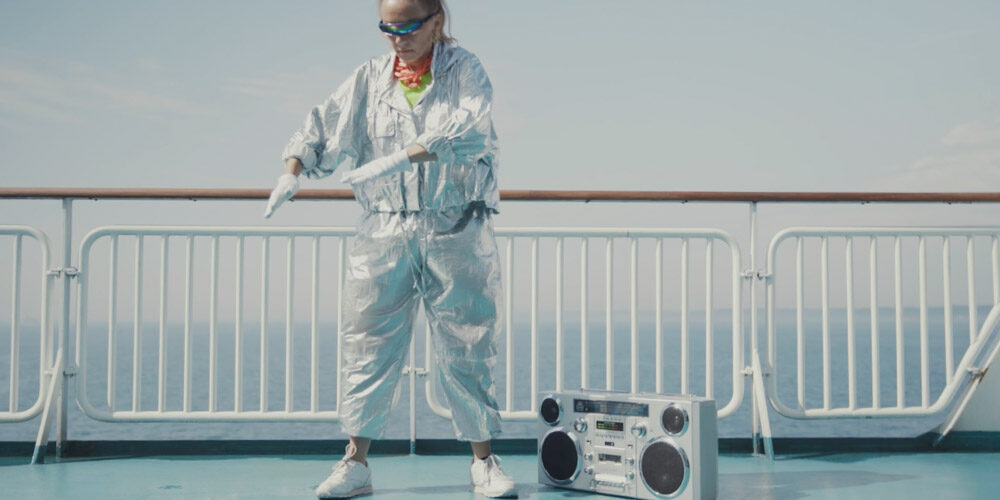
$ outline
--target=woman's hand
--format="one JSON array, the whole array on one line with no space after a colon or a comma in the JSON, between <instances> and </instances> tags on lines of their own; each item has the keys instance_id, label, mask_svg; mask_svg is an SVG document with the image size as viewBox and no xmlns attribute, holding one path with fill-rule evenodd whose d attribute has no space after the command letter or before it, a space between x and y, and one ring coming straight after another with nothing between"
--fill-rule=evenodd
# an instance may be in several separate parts
<instances>
[{"instance_id":1,"label":"woman's hand","mask_svg":"<svg viewBox=\"0 0 1000 500\"><path fill-rule=\"evenodd\" d=\"M264 215L265 218L269 218L282 203L293 197L298 190L300 185L296 175L289 173L284 173L278 179L278 184L271 193Z\"/></svg>"}]
</instances>

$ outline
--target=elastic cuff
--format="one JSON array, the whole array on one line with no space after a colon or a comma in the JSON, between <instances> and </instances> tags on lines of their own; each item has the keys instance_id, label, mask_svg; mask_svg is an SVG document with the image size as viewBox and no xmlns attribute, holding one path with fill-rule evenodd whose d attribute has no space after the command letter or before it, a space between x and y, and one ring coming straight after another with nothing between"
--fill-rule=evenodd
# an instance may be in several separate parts
<instances>
[{"instance_id":1,"label":"elastic cuff","mask_svg":"<svg viewBox=\"0 0 1000 500\"><path fill-rule=\"evenodd\" d=\"M288 160L290 158L297 158L303 164L303 171L308 171L315 168L317 160L317 156L314 150L305 144L294 144L285 148L282 157L283 162Z\"/></svg>"},{"instance_id":2,"label":"elastic cuff","mask_svg":"<svg viewBox=\"0 0 1000 500\"><path fill-rule=\"evenodd\" d=\"M440 150L447 145L447 141L445 137L440 135L434 135L425 133L417 137L414 143L422 146L430 153L437 154L440 158L442 151Z\"/></svg>"}]
</instances>

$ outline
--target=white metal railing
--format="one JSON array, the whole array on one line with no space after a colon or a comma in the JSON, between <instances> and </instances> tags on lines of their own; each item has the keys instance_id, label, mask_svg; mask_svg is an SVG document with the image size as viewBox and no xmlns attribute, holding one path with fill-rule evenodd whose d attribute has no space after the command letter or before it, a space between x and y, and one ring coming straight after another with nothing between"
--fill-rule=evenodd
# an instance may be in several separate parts
<instances>
[{"instance_id":1,"label":"white metal railing","mask_svg":"<svg viewBox=\"0 0 1000 500\"><path fill-rule=\"evenodd\" d=\"M81 243L76 346L78 401L85 414L99 420L148 421L181 420L197 421L272 420L329 420L338 418L337 410L320 408L320 394L334 394L339 408L339 354L336 363L333 387L321 386L319 336L321 308L335 300L320 302L320 244L331 239L335 245L337 298L342 293L346 239L355 233L352 228L307 228L118 226L98 228L87 235ZM106 347L103 408L90 401L88 371L92 363L88 351L91 341L89 303L97 292L90 287L99 270L92 253L96 244L107 240L107 327L104 337ZM295 343L296 265L302 265L295 244L304 240L310 246L306 257L312 278L309 289L308 408L295 405L296 378ZM256 371L258 381L256 394L244 385L247 375L246 353L248 349L245 307L246 293L245 256L249 241L259 243L259 260L253 267L259 274L259 288ZM272 246L284 245L284 372L272 368L270 334ZM144 368L144 316L149 308L145 298L146 242L152 240L159 248L156 306L155 370ZM120 353L119 316L119 252L124 238L131 238L132 277L130 353ZM180 239L183 245L183 282L181 290L184 325L180 333L170 332L168 322L169 278L176 259L169 243ZM223 289L231 292L227 298L232 307L232 372L222 373L219 324L219 294ZM121 357L130 362L129 405L122 409L118 395ZM194 380L197 351L192 347L207 328L207 357L203 355L198 372L207 372L207 380ZM196 243L209 244L207 275L196 276ZM270 378L284 376L283 406L272 409ZM233 264L228 287L221 284L220 267L224 244L231 247L226 261ZM194 311L196 296L207 302L207 327L197 328ZM171 367L170 345L178 334L181 338L181 367ZM218 391L220 379L232 380L232 396L223 402ZM155 399L143 397L153 377ZM339 308L335 307L337 331L342 324ZM180 394L180 401L168 397L172 389ZM255 396L256 405L251 409L245 399Z\"/></svg>"},{"instance_id":2,"label":"white metal railing","mask_svg":"<svg viewBox=\"0 0 1000 500\"><path fill-rule=\"evenodd\" d=\"M85 237L81 246L77 327L78 400L87 415L102 420L154 421L173 420L292 420L336 419L336 411L318 409L318 394L329 390L318 385L318 357L320 239L335 238L338 246L337 297L342 293L345 242L354 229L168 227L133 226L98 228ZM680 298L679 333L671 351L681 355L673 376L680 381L679 392L716 397L716 354L713 312L729 312L728 336L729 366L722 367L732 383L728 401L719 416L731 415L743 400L743 348L739 246L726 232L698 229L668 230L503 228L496 231L503 245L506 289L503 417L516 420L534 419L537 393L540 389L562 389L568 374L563 315L566 309L563 285L566 278L563 247L566 240L579 240L578 273L568 273L579 285L579 338L588 338L588 322L599 314L604 315L604 388L615 388L616 345L614 316L615 284L615 242L628 245L628 345L629 391L640 391L640 313L654 315L652 331L642 331L642 337L655 339L654 383L647 389L663 392L665 339L664 330L664 268L665 242L674 242L678 280L674 285ZM284 408L268 410L268 376L259 377L258 405L253 411L243 407L241 382L246 376L240 362L243 356L244 244L247 238L260 238L260 320L258 373L268 373L268 331L270 249L278 239L285 245L284 340ZM294 250L296 239L311 242L310 335L310 409L295 410L292 398L296 391L292 342L294 338L295 263L301 259ZM218 394L219 369L217 339L220 238L234 240L231 256L237 271L232 275L234 378L233 399L225 409L221 408ZM192 297L197 293L194 276L196 240L206 240L210 250L207 273L208 292L201 297L208 302L208 362L204 409L194 410ZM97 407L88 396L91 338L89 313L92 297L103 294L107 296L107 327L102 343L106 347L105 408ZM183 242L183 333L182 368L171 371L168 367L170 334L167 323L169 278L174 263L170 249L172 240ZM516 242L525 239L530 245L529 357L519 359L512 351L516 333L514 289ZM554 243L555 321L555 348L549 353L539 348L539 246L544 239ZM131 354L119 352L120 252L122 246L131 246L132 274L131 298L127 302L131 317ZM145 268L157 268L160 277L153 287L157 303L156 369L143 367L143 318L147 311ZM588 280L593 267L588 251L595 239L604 246L604 308L590 306ZM652 264L656 277L649 306L653 311L640 311L640 243L652 245L646 263ZM702 279L704 324L703 332L691 332L690 317L694 314L688 304L695 273ZM704 382L703 390L693 388L692 338L700 339L704 362L698 371ZM589 342L580 342L579 386L591 386ZM447 417L448 411L439 400L433 378L428 378L426 395L432 410ZM515 375L530 372L528 405L516 409L514 393L525 389ZM541 385L539 356L552 355L554 370L547 385ZM100 241L106 241L107 270L98 271L92 252ZM703 272L689 272L692 262L690 247L703 249ZM173 409L167 400L168 386L181 386L182 401ZM122 358L131 362L131 381L119 384ZM128 386L129 408L121 408L117 397L119 385ZM430 373L431 359L429 339L424 369L407 369L410 375ZM96 291L93 282L98 272L107 273L106 290ZM158 247L159 262L149 263L148 240ZM153 382L156 400L143 407L144 393ZM725 284L726 299L716 300L716 280ZM714 257L718 246L725 246L721 259ZM650 269L643 268L642 277L648 277ZM337 308L337 329L342 324Z\"/></svg>"},{"instance_id":3,"label":"white metal railing","mask_svg":"<svg viewBox=\"0 0 1000 500\"><path fill-rule=\"evenodd\" d=\"M1000 303L1000 228L876 227L824 228L796 227L779 232L771 242L768 253L767 298L767 386L770 404L783 415L800 418L918 416L939 413L952 404L960 390L985 367L975 365L993 348L993 323L980 324L980 309ZM786 286L794 298L795 327L779 328L776 307ZM819 305L819 329L806 327L807 295L811 292ZM976 283L984 266L990 270L986 278L992 281L992 294L982 292ZM912 375L905 372L906 358L919 357L919 373ZM846 379L834 380L830 374L845 366ZM907 317L920 317L917 325L907 324ZM794 366L794 378L783 371L790 364ZM792 404L784 400L793 390L795 395ZM965 251L951 251L956 241ZM953 286L957 281L963 285L957 293ZM891 365L886 368L884 358L890 358ZM831 294L831 287L839 288L839 293ZM856 251L858 240L865 249ZM843 338L844 345L833 345Z\"/></svg>"},{"instance_id":4,"label":"white metal railing","mask_svg":"<svg viewBox=\"0 0 1000 500\"><path fill-rule=\"evenodd\" d=\"M321 238L334 238L338 247L337 297L342 289L345 246L354 229L166 227L102 227L90 233L81 245L77 329L78 398L86 414L102 420L302 420L336 419L336 411L319 409L317 333L320 303L318 288ZM976 342L979 325L975 281L975 238L990 238L994 302L999 294L997 228L791 228L776 235L768 252L767 299L768 396L777 412L794 417L876 416L924 415L938 412L950 404L987 341ZM691 393L690 308L690 247L703 244L704 330L704 396L715 397L713 310L730 310L732 394L719 416L731 415L743 401L744 374L740 255L737 243L725 232L710 230L666 230L502 228L497 231L505 257L505 354L503 417L514 420L533 419L539 389L562 389L568 376L565 325L565 241L579 243L577 282L579 291L577 338L590 338L589 322L604 313L604 383L597 388L615 388L616 346L628 345L629 391L641 391L639 353L640 313L638 283L649 278L638 257L641 240L653 245L653 332L655 358L653 391L663 392L664 363L663 272L665 242L676 243L680 334L676 339L680 362L674 377L680 381L680 393ZM260 238L260 304L269 304L270 250L278 239L285 247L285 405L277 410L269 408L269 377L260 377L255 410L244 407L242 355L234 355L232 406L221 408L218 393L219 372L217 335L220 239L234 240L233 262L242 271L246 238ZM99 240L108 240L107 325L119 324L118 287L119 238L133 238L132 339L130 409L121 409L117 403L119 368L116 328L107 328L106 408L98 408L88 398L87 368L89 283L93 276L92 249ZM953 308L944 307L943 372L946 380L932 404L928 306L927 248L930 237L941 241L943 303L951 304L952 238L964 238L969 341L956 366ZM795 241L795 262L796 338L796 403L788 406L781 398L774 292L784 280L777 263L778 252L785 241ZM293 281L296 239L311 241L310 347L309 410L294 409L293 306L296 302ZM170 240L184 241L184 308L182 398L180 408L169 408L167 401L167 294L171 265ZM210 246L208 278L208 351L207 409L193 409L192 301L195 294L194 263L195 240L206 240ZM834 408L831 351L830 239L844 240L844 286L847 351L847 405ZM807 406L805 302L805 241L816 238L819 251L820 334L822 407ZM920 310L920 403L907 405L904 363L909 337L904 336L903 249L907 238L914 239L918 272L918 306ZM159 243L158 328L155 409L143 408L143 337L145 241ZM882 406L879 281L879 239L891 239L892 265L896 405ZM856 262L868 262L871 376L870 405L859 405L855 285ZM528 333L532 354L525 368L513 353L517 242L527 243L530 288ZM540 246L551 241L556 344L548 351L539 348ZM628 340L615 339L615 243L627 246ZM589 279L595 272L591 247L603 245L604 308L595 312L591 306ZM233 285L235 335L232 352L243 353L243 273L236 272ZM268 372L268 307L260 307L259 366ZM579 386L591 387L589 342L580 341ZM529 405L518 408L513 394L520 389L515 374L528 372ZM449 413L440 400L433 379L428 379L426 392L431 409L445 417ZM718 307L714 302L716 276L725 274L730 300ZM554 378L543 384L539 374L540 358L552 359ZM854 240L864 238L869 242L868 260L855 259ZM712 257L719 242L729 247L726 260ZM425 364L431 366L430 342L426 342Z\"/></svg>"},{"instance_id":5,"label":"white metal railing","mask_svg":"<svg viewBox=\"0 0 1000 500\"><path fill-rule=\"evenodd\" d=\"M8 384L6 410L0 410L0 422L13 422L29 420L41 413L47 391L46 377L51 375L51 359L52 333L49 321L49 304L52 287L52 280L50 276L50 248L48 239L44 233L32 227L12 225L0 226L0 241L10 240L11 244L10 262L9 343L9 369L0 374L0 380L7 378ZM36 277L39 283L40 305L38 332L38 390L36 399L26 408L22 408L23 402L21 396L22 357L25 351L24 344L22 316L24 289L24 243L27 238L33 240L38 245L40 268Z\"/></svg>"},{"instance_id":6,"label":"white metal railing","mask_svg":"<svg viewBox=\"0 0 1000 500\"><path fill-rule=\"evenodd\" d=\"M681 335L681 331L705 331L725 330L725 321L732 321L734 345L738 334L741 344L731 355L733 370L732 398L722 411L730 413L739 405L747 378L752 378L753 428L755 451L758 437L768 437L768 404L783 414L800 417L923 415L948 406L951 414L945 421L945 432L954 422L1000 348L1000 308L994 305L1000 292L1000 270L996 229L945 228L943 236L934 228L873 228L827 229L825 243L817 243L822 236L802 234L790 236L796 227L776 236L767 258L768 269L759 268L756 253L758 204L803 203L845 203L994 204L1000 202L1000 193L857 193L703 192L515 191L501 192L503 200L518 201L584 202L595 201L673 203L702 202L743 203L750 209L748 262L739 263L739 252L728 270L719 263L733 259L717 258L719 266L706 265L706 283L729 283L733 277L749 287L733 293L731 319L712 319L711 308L722 314L725 305L711 306L712 297L703 300L704 324L699 324L697 295L658 296L665 263L685 262L683 255L695 260L706 239L700 236L686 238L676 235L641 237L635 240L623 234L566 236L561 229L526 230L529 234L504 233L501 229L501 251L527 245L529 258L523 258L524 249L506 253L507 308L505 312L508 328L505 334L504 371L497 381L498 387L508 391L501 399L506 417L516 419L529 419L537 390L577 385L599 388L613 387L618 390L647 390L700 393L700 381L690 375L699 356L696 343L700 337L709 343L712 335ZM314 241L314 234L326 230L309 228L165 228L182 230L183 234L149 233L91 235L79 258L89 254L93 245L107 245L107 259L96 259L97 265L73 258L73 202L83 199L178 200L266 200L270 192L265 189L233 190L200 189L68 189L0 188L0 199L26 199L35 198L60 200L62 205L62 233L59 242L61 267L49 267L48 242L43 243L45 257L41 320L43 360L40 377L51 379L41 389L39 399L45 399L34 462L44 457L50 424L56 426L56 452L61 455L67 435L67 385L71 380L79 387L76 394L85 412L96 418L110 420L229 420L285 419L314 420L337 418L335 408L326 408L322 397L337 391L336 374L313 384L311 373L302 378L288 377L287 373L296 358L288 346L313 344L311 339L299 342L291 332L294 326L293 317L302 318L304 308L310 308L311 330L315 331L320 318L339 313L339 307L332 310L313 297L310 305L294 297L338 296L343 282L344 246L353 229L338 228L329 236L319 236L335 240L339 252L335 266L340 274L304 285L308 280L292 280L290 271L298 263L311 261L318 267L321 258L314 255L284 261L287 295L281 296L284 308L273 300L264 281L269 278L268 263L282 251L274 251L274 257L260 255L261 266L265 271L252 286L242 286L250 294L259 289L260 302L266 305L254 312L261 319L257 330L268 331L270 316L285 314L285 328L271 327L276 343L284 342L286 350L264 343L255 353L258 357L248 362L234 353L243 348L254 350L245 337L222 331L213 321L228 314L235 321L234 330L257 331L248 323L242 323L242 292L218 301L215 293L225 293L224 276L215 277L213 269L244 257L232 247L251 249L247 242L254 238L277 241L287 254L306 253L302 241ZM181 256L195 260L193 250L209 244L210 258L201 265L176 264L164 257L155 268L164 279L134 273L130 282L122 290L132 287L132 302L113 300L106 302L107 311L97 315L113 320L123 311L133 311L131 337L118 334L113 326L106 331L123 345L98 338L97 329L89 332L87 298L106 297L111 288L95 293L95 276L119 279L111 271L119 267L102 264L113 260L110 249L132 258L127 267L143 269L156 255L156 246L163 255L175 240L183 240ZM795 279L803 284L797 294L802 298L801 321L813 321L808 315L814 305L820 310L817 333L809 334L804 328L784 326L780 298L790 282L774 262L795 266L796 257L786 258L773 248L790 238L798 238L806 248L816 243L824 265L802 260L800 275L816 276L817 284ZM180 333L166 333L166 339L189 339L179 350L171 348L168 340L165 354L146 352L150 346L158 352L159 333L168 330L163 319L155 326L145 325L143 318L165 319L167 308L157 309L164 299L174 309L178 303L187 307L184 330ZM635 283L649 281L647 264L636 264L621 257L644 253L645 238L657 242L654 253L662 246L678 243L677 255L655 260L655 291L635 291ZM243 379L235 366L281 365L274 352L283 352L286 356L284 393L266 377ZM641 304L650 294L671 304L679 304L683 313L672 319L666 311L653 310L654 327L634 319L650 312ZM729 377L713 376L726 361L724 349L715 349L715 357L706 356L705 365L716 364L713 369L706 370L704 394L721 397L715 388ZM859 316L864 310L854 298L865 296L854 275L867 270L881 277L870 291L868 317ZM410 378L411 442L414 438L415 377L428 374L428 369L413 366L418 357L413 343L411 347L411 359L406 371ZM350 200L354 195L348 190L304 190L297 194L297 200ZM685 265L676 271L678 283L667 285L664 290L690 290L699 284ZM510 342L524 342L526 337L535 354L528 356L531 369L525 370L520 356L508 355ZM575 296L574 286L581 289L580 309L541 306L539 302L551 300L564 304L567 290ZM88 360L88 338L100 344L93 352L103 352L104 360L125 359L119 364L111 363L102 370ZM73 345L70 335L72 290L78 291L76 362L71 358ZM867 238L875 249L875 261L856 258L853 240ZM953 255L965 254L966 266L942 264L940 274L945 275L939 288L930 282L936 274L934 262L949 263ZM896 360L920 360L920 377L907 377L900 365L893 371ZM185 287L167 286L169 270L184 267ZM557 327L550 332L538 320L543 311L554 311ZM429 402L437 413L445 412L432 384L425 389ZM193 369L199 361L210 365L206 382L199 380ZM512 320L527 315L528 325L519 334L510 331ZM560 355L550 361L546 356L572 352L578 346L581 351L579 375L572 362L577 356ZM766 336L758 343L758 313L767 314ZM834 379L832 368L837 363L850 365L844 380ZM627 287L629 295L627 313L616 311L615 305L625 302L618 298ZM860 358L874 354L878 368L866 370ZM615 357L615 346L629 346L628 361ZM318 281L321 289L333 282L338 288L336 292L314 293ZM310 346L310 372L317 363L317 356L326 356ZM992 277L980 275L984 260L992 261ZM685 352L675 367L672 361L658 356ZM830 247L838 238L848 241L842 253ZM511 271L513 263L531 262L530 270ZM952 294L951 285L964 279L965 291ZM832 276L825 274L840 265L852 271ZM275 245L253 243L262 254L273 250ZM918 266L896 268L893 258L898 262L922 262ZM57 280L62 282L61 299L52 300ZM215 358L222 352L232 352L233 356L229 367L222 358ZM15 276L29 276L14 258ZM27 367L23 353L18 352L11 361ZM566 246L575 244L581 242L579 257L576 251L562 252ZM0 422L9 421L13 412L0 410ZM744 315L747 319L748 342L742 341ZM799 343L786 332L800 332L805 343ZM104 393L96 406L86 395ZM531 285L528 293L515 292L525 281ZM605 267L587 265L592 258L598 261L602 256ZM992 278L993 299L988 301L986 290ZM768 300L758 306L758 292L765 292ZM580 274L563 273L564 264L569 269L581 268ZM907 325L911 317L919 317L920 326ZM655 348L641 344L651 338L658 342ZM135 247L153 249L147 258ZM600 342L579 342L581 337L604 341L602 349ZM167 378L164 384L159 381L160 372L179 379ZM804 361L789 370L788 363L793 359ZM433 366L430 356L424 355L424 367ZM138 401L138 409L118 403ZM893 275L871 270L894 268ZM157 295L158 301L140 299L144 295ZM954 304L937 310L928 304ZM859 381L869 377L876 381L870 386ZM284 396L284 406L269 404L279 399ZM677 349L659 349L676 341ZM280 377L281 371L279 366L268 372ZM40 231L31 230L34 238L45 237ZM954 250L956 240L965 246L963 250ZM656 350L655 360L649 361L649 350ZM90 274L78 276L77 265ZM876 349L864 348L874 338ZM208 318L206 326L198 325L199 318ZM603 328L589 323L603 319ZM254 272L242 277L252 283ZM203 337L213 337L203 349ZM655 370L655 382L645 375ZM628 244L628 253L615 248ZM88 375L96 375L93 385L88 382ZM117 241L133 238L123 247ZM990 247L991 254L984 259L985 247ZM676 319L674 329L663 327ZM594 380L594 375L603 375L603 382ZM604 302L594 299L602 291ZM199 307L207 308L209 313L198 313ZM744 360L747 354L752 355L750 365ZM730 244L726 236L731 253L736 247L735 243ZM865 330L875 317L875 327ZM760 355L760 346L767 349L766 355ZM894 390L898 398L894 401L889 401ZM895 239L890 245L877 241ZM627 315L629 322L615 321ZM581 319L577 326L572 323L578 315ZM845 310L838 322L839 307ZM223 351L218 350L217 342L226 347ZM270 338L258 333L257 340ZM121 392L108 388L122 386ZM600 330L604 330L603 339L598 339ZM234 282L230 290L241 288ZM198 270L207 267L211 270L204 273ZM234 310L225 311L228 302ZM58 328L58 343L53 337ZM0 392L5 387L0 377ZM621 276L633 276L631 282ZM943 243L937 248L935 238ZM744 265L740 274L734 270ZM19 316L14 323L24 323ZM739 305L747 302L746 311ZM851 233L838 236L837 231ZM31 407L37 413L37 402ZM8 229L25 226L4 226ZM864 262L873 262L869 269ZM320 404L314 404L319 394Z\"/></svg>"},{"instance_id":7,"label":"white metal railing","mask_svg":"<svg viewBox=\"0 0 1000 500\"><path fill-rule=\"evenodd\" d=\"M740 405L744 395L743 327L742 322L740 253L738 243L724 231L709 229L514 228L499 228L496 232L504 255L505 313L503 348L506 363L501 417L511 420L532 420L536 418L537 398L540 390L563 390L570 375L567 360L577 356L566 349L565 314L568 302L576 302L580 325L572 335L579 339L578 387L592 387L590 370L591 360L589 323L592 318L604 315L604 382L595 388L615 389L615 367L623 361L614 354L619 344L627 345L629 382L623 390L641 393L639 339L653 339L652 383L647 390L664 393L664 377L668 372L664 359L667 336L664 332L664 280L665 242L674 242L677 300L679 308L678 331L671 351L679 353L679 361L671 374L680 384L674 392L716 397L716 355L713 312L728 311L730 319L728 334L731 363L725 372L731 379L732 391L726 404L719 409L719 417L731 415ZM530 355L526 368L516 357L512 348L517 336L515 330L515 290L517 286L516 245L520 240L528 245L529 287L528 304ZM550 241L554 331L554 343L549 350L540 348L539 301L541 259L540 248L544 241ZM616 338L615 307L616 242L627 247L628 339ZM701 282L704 329L693 333L690 322L693 312L689 302L692 293L691 250L695 245L703 248ZM594 269L591 249L595 244L604 246L603 273L603 310L594 311L590 303L590 277ZM566 276L566 240L578 243L578 271L568 273L579 287L579 296L568 300L564 292ZM704 353L703 390L693 389L692 337L700 338ZM518 388L515 374L529 372L528 405L518 409L513 398ZM428 379L426 392L431 410L444 417L451 416L439 398L434 380ZM653 283L652 301L646 301L646 309L640 306L640 281ZM728 299L716 302L717 277L727 287ZM652 246L652 255L640 260L640 241ZM543 386L539 370L543 366L553 367L552 372ZM641 326L639 317L644 314L653 316L651 329ZM723 258L715 259L715 246L725 246ZM425 359L432 359L429 344Z\"/></svg>"},{"instance_id":8,"label":"white metal railing","mask_svg":"<svg viewBox=\"0 0 1000 500\"><path fill-rule=\"evenodd\" d=\"M749 260L742 263L735 242L683 230L675 234L641 235L642 231L541 229L499 229L507 294L505 342L497 384L506 418L531 419L538 389L582 387L701 393L723 399L732 363L732 393L722 415L739 408L747 378L753 378L753 435L767 437L767 405L796 418L924 415L948 408L952 424L1000 348L1000 273L997 228L861 228L791 229L775 236L763 270L755 257L758 203L998 203L1000 193L770 193L506 191L503 199L533 201L736 202L750 207ZM66 440L67 381L77 384L77 396L88 415L105 420L335 420L336 408L324 399L338 392L337 373L325 378L321 360L331 359L313 345L314 332L340 310L324 297L340 297L346 243L354 229L337 228L327 237L312 228L125 228L129 233L89 235L75 263L72 250L73 202L80 199L267 199L268 190L26 189L0 188L0 198L49 198L63 201L61 268L44 267L43 365L45 407L35 456L44 455L50 421L57 427L57 452ZM424 353L422 369L413 343L409 367L412 418L416 377L426 375L434 360ZM311 281L292 278L292 268L321 267L338 269L330 277ZM303 190L296 199L350 200L350 190ZM317 238L335 241L337 264L320 266ZM716 290L732 286L732 299L715 305L712 291L698 299L699 279ZM227 276L215 271L236 261L254 264L264 271ZM794 327L785 327L783 293L800 300ZM109 326L128 313L132 329L92 327L87 317L109 318ZM73 290L77 290L76 363L68 330ZM734 343L733 352L708 346L716 336L690 332L723 332ZM270 269L283 269L286 294L269 292ZM308 340L298 340L292 318L312 317ZM424 391L434 412L447 414L431 382ZM49 306L56 279L63 283L59 312ZM184 307L185 326L175 333L166 323ZM757 343L757 313L767 314L766 337ZM242 377L238 368L263 367L268 376ZM650 298L681 308L677 316L650 304ZM855 255L856 240L869 243L868 259ZM245 316L244 295L263 305ZM531 355L520 355L509 346L529 342ZM710 256L723 240L730 250L726 257ZM301 364L294 348L303 346L311 362ZM91 250L103 246L109 253L89 262ZM788 253L790 239L798 239L801 254ZM176 287L174 269L182 269L184 286ZM232 332L214 321L233 317ZM108 289L95 288L97 276L108 279ZM787 279L788 265L798 269L800 278ZM284 313L284 329L268 323ZM552 310L556 328L540 318ZM837 365L847 368L843 380L834 375ZM284 375L284 391L270 379ZM714 350L700 365L701 349ZM750 343L742 338L745 315ZM866 271L872 284L855 278ZM758 292L765 292L768 301L758 304ZM93 315L103 299L107 310ZM244 348L253 360L235 355ZM207 260L194 250L208 248ZM805 259L812 247L820 257ZM59 347L52 337L58 323ZM314 292L335 285L338 291ZM216 297L233 289L233 297Z\"/></svg>"}]
</instances>

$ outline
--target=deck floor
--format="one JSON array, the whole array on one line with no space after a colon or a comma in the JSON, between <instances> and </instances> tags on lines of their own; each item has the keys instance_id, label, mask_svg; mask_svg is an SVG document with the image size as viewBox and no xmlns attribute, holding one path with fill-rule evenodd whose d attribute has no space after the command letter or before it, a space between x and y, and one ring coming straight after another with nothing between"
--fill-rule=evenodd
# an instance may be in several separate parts
<instances>
[{"instance_id":1,"label":"deck floor","mask_svg":"<svg viewBox=\"0 0 1000 500\"><path fill-rule=\"evenodd\" d=\"M26 458L0 458L0 498L17 499L313 499L312 489L328 474L333 458L314 456L272 456L172 457L72 459L28 466ZM774 462L745 455L721 455L719 462L719 499L931 499L995 499L1000 488L1000 453L885 453L879 454L819 454L778 457ZM468 487L468 456L415 456L372 456L375 493L365 498L390 499L476 499ZM504 457L504 468L519 482L520 499L613 498L545 487L538 485L535 455L511 455Z\"/></svg>"}]
</instances>

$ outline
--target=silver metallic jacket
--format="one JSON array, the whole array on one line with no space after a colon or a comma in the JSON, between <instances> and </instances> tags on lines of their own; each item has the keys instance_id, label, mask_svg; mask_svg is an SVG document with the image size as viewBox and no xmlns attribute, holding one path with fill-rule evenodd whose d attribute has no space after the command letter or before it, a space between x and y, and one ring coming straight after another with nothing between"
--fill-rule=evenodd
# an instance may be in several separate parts
<instances>
[{"instance_id":1,"label":"silver metallic jacket","mask_svg":"<svg viewBox=\"0 0 1000 500\"><path fill-rule=\"evenodd\" d=\"M370 60L358 68L325 102L311 110L302 128L294 134L283 152L283 159L295 157L301 161L308 178L317 179L331 174L338 168L356 168L370 161L417 143L436 155L438 160L414 164L411 170L378 178L355 186L355 196L365 210L376 212L405 212L462 207L481 200L490 209L496 210L499 198L496 175L497 163L496 135L492 123L492 86L478 58L467 50L450 43L436 43L433 50L432 81L412 110L393 76L394 54L387 54Z\"/></svg>"}]
</instances>

